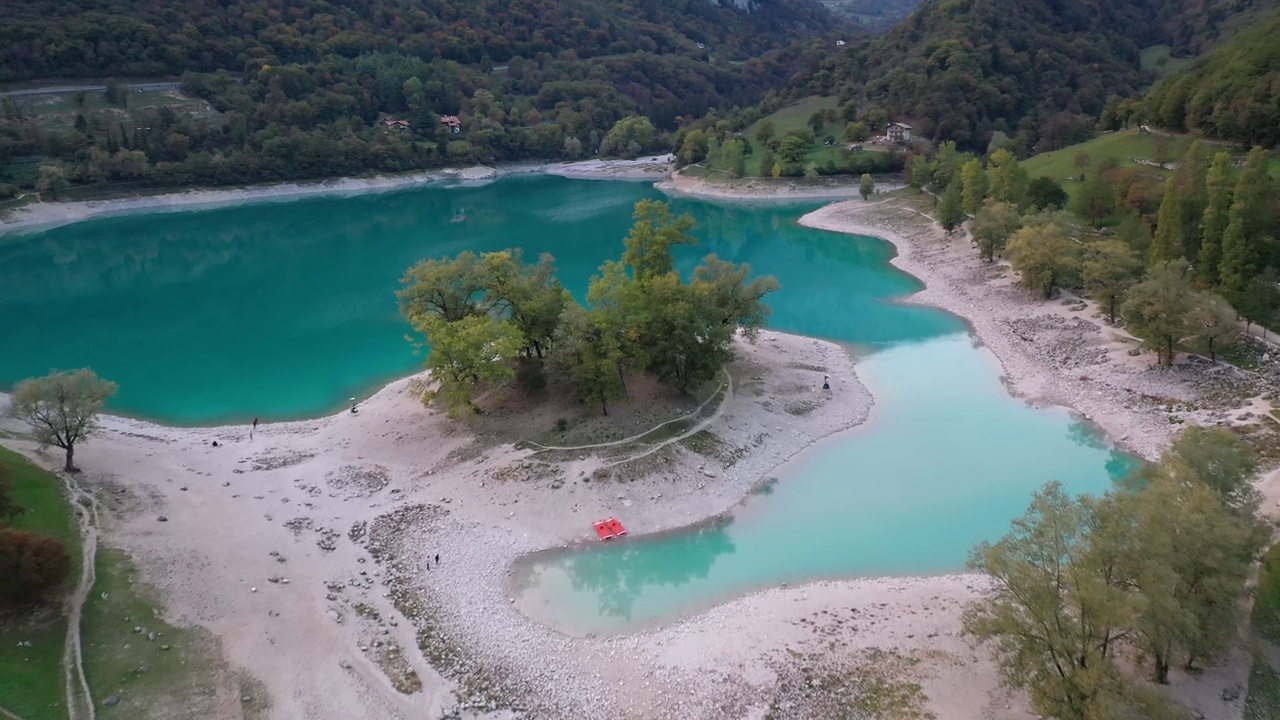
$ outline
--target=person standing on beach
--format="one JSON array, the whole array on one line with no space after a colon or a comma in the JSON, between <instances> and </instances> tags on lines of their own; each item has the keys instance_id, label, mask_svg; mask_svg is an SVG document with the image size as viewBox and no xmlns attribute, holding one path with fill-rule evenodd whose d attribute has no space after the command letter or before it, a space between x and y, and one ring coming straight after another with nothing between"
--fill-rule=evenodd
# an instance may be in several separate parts
<instances>
[{"instance_id":1,"label":"person standing on beach","mask_svg":"<svg viewBox=\"0 0 1280 720\"><path fill-rule=\"evenodd\" d=\"M437 552L434 557L437 567L440 563L440 556Z\"/></svg>"},{"instance_id":2,"label":"person standing on beach","mask_svg":"<svg viewBox=\"0 0 1280 720\"><path fill-rule=\"evenodd\" d=\"M259 418L255 417L253 421L251 430L250 439L252 440L257 427L259 424Z\"/></svg>"}]
</instances>

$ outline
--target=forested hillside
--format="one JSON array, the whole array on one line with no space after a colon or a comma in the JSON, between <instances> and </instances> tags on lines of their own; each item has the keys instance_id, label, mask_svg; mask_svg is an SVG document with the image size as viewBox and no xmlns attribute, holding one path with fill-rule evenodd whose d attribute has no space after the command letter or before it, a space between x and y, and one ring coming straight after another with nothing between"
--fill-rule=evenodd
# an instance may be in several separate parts
<instances>
[{"instance_id":1,"label":"forested hillside","mask_svg":"<svg viewBox=\"0 0 1280 720\"><path fill-rule=\"evenodd\" d=\"M556 56L569 51L582 58L642 51L657 54L697 52L699 42L725 60L743 60L830 26L832 17L817 3L806 0L762 0L750 3L750 13L714 0L372 0L292 2L277 0L210 2L154 0L35 0L5 5L5 21L0 24L0 81L50 77L72 77L177 75L185 71L241 70L263 63L311 63L334 57L353 58L370 52L397 53L427 61L439 58L464 63L503 63L516 56L532 59L542 52Z\"/></svg>"},{"instance_id":2,"label":"forested hillside","mask_svg":"<svg viewBox=\"0 0 1280 720\"><path fill-rule=\"evenodd\" d=\"M845 101L915 123L917 136L956 141L960 146L983 151L997 130L1015 138L1025 151L1055 149L1088 137L1109 96L1135 94L1142 83L1140 49L1158 43L1176 43L1177 48L1197 47L1213 38L1220 25L1206 17L1230 17L1253 3L1206 0L1118 0L1102 3L1091 0L930 0L883 38L852 48L828 60L812 80L812 90L838 92Z\"/></svg>"},{"instance_id":3,"label":"forested hillside","mask_svg":"<svg viewBox=\"0 0 1280 720\"><path fill-rule=\"evenodd\" d=\"M23 98L5 99L0 126L0 183L49 190L86 183L225 184L415 169L455 163L587 158L603 148L622 155L667 150L678 119L753 105L802 67L814 66L815 47L794 41L826 31L856 36L813 0L762 0L745 3L705 0L428 0L364 0L297 4L276 0L217 3L103 0L67 3L41 0L16 7L0 28L0 79L182 74L183 90L208 102L208 112L129 109L138 96L123 86L110 88L106 103L81 95L52 122ZM647 119L608 137L619 120L638 115Z\"/></svg>"},{"instance_id":4,"label":"forested hillside","mask_svg":"<svg viewBox=\"0 0 1280 720\"><path fill-rule=\"evenodd\" d=\"M1192 66L1170 76L1152 88L1146 100L1147 115L1154 124L1173 129L1187 130L1210 137L1271 147L1280 142L1280 39L1280 12L1274 12L1270 17L1235 35L1196 61Z\"/></svg>"}]
</instances>

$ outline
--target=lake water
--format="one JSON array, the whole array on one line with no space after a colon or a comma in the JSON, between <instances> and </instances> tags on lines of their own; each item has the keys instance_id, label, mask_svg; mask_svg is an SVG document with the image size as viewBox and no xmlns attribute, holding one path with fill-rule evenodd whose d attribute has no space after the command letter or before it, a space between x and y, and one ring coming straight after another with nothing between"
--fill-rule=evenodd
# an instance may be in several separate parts
<instances>
[{"instance_id":1,"label":"lake water","mask_svg":"<svg viewBox=\"0 0 1280 720\"><path fill-rule=\"evenodd\" d=\"M385 193L102 218L17 237L0 237L0 387L57 368L91 367L121 386L111 410L179 425L301 418L331 411L418 367L393 295L402 271L418 259L520 246L530 258L544 251L556 255L561 279L579 298L600 262L620 255L636 200L661 196L647 184L522 177L478 187L430 187ZM800 228L794 221L810 207L727 207L677 200L675 210L695 215L701 247L681 250L677 263L686 273L708 252L779 277L784 289L771 297L771 328L845 342L864 353L859 372L878 400L868 424L821 445L787 465L770 494L750 497L730 518L685 532L535 556L517 567L521 607L538 619L575 632L618 630L665 620L754 588L821 577L957 571L974 541L998 537L1043 481L1059 478L1074 491L1099 491L1130 462L1065 413L1032 409L1005 393L990 355L974 347L961 321L945 312L891 302L921 288L919 282L887 265L893 249L883 241Z\"/></svg>"}]
</instances>

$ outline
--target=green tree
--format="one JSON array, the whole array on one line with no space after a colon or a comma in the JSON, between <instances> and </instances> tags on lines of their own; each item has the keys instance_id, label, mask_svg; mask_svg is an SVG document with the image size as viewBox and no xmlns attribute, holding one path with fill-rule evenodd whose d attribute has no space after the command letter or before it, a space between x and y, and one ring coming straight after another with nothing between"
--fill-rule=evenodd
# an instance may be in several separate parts
<instances>
[{"instance_id":1,"label":"green tree","mask_svg":"<svg viewBox=\"0 0 1280 720\"><path fill-rule=\"evenodd\" d=\"M809 151L812 142L807 142L801 137L790 134L784 138L779 146L777 154L781 161L788 164L795 165L801 164Z\"/></svg>"},{"instance_id":2,"label":"green tree","mask_svg":"<svg viewBox=\"0 0 1280 720\"><path fill-rule=\"evenodd\" d=\"M691 285L703 295L713 322L742 331L747 339L754 340L759 332L767 323L772 309L762 301L766 295L782 288L774 276L751 278L751 267L747 264L736 264L719 259L714 253L705 257L702 264L695 269Z\"/></svg>"},{"instance_id":3,"label":"green tree","mask_svg":"<svg viewBox=\"0 0 1280 720\"><path fill-rule=\"evenodd\" d=\"M1135 582L1142 600L1140 613L1135 623L1140 646L1153 660L1155 681L1167 684L1169 666L1179 655L1190 668L1197 659L1211 660L1231 646L1239 625L1239 608L1253 561L1266 535L1259 536L1252 521L1232 514L1211 487L1195 482L1180 482L1163 466L1155 479L1142 490L1138 503L1138 553L1141 561Z\"/></svg>"},{"instance_id":4,"label":"green tree","mask_svg":"<svg viewBox=\"0 0 1280 720\"><path fill-rule=\"evenodd\" d=\"M663 276L673 271L672 247L678 245L697 246L697 240L687 232L694 227L694 220L690 215L673 216L667 203L654 200L641 200L636 204L633 216L634 223L624 243L625 248L623 261L631 270L635 279L643 283L653 278Z\"/></svg>"},{"instance_id":5,"label":"green tree","mask_svg":"<svg viewBox=\"0 0 1280 720\"><path fill-rule=\"evenodd\" d=\"M988 191L988 180L986 171L980 161L976 159L971 159L962 166L960 177L962 189L962 201L961 205L965 214L974 215L980 209Z\"/></svg>"},{"instance_id":6,"label":"green tree","mask_svg":"<svg viewBox=\"0 0 1280 720\"><path fill-rule=\"evenodd\" d=\"M675 272L649 279L645 286L647 305L643 334L649 359L649 368L661 382L674 388L684 395L715 377L732 356L731 345L735 328L717 322L706 294L693 286L683 284Z\"/></svg>"},{"instance_id":7,"label":"green tree","mask_svg":"<svg viewBox=\"0 0 1280 720\"><path fill-rule=\"evenodd\" d=\"M543 252L536 264L524 264L522 250L517 248L482 254L479 269L485 308L499 317L510 319L528 344L521 353L528 356L543 357L559 323L561 313L572 300L570 295L555 277L554 256Z\"/></svg>"},{"instance_id":8,"label":"green tree","mask_svg":"<svg viewBox=\"0 0 1280 720\"><path fill-rule=\"evenodd\" d=\"M1144 258L1148 256L1152 242L1152 235L1150 226L1142 216L1135 212L1125 212L1116 230L1117 238L1123 241L1141 257Z\"/></svg>"},{"instance_id":9,"label":"green tree","mask_svg":"<svg viewBox=\"0 0 1280 720\"><path fill-rule=\"evenodd\" d=\"M869 130L866 123L859 121L847 123L843 132L843 139L849 142L860 142L865 141L869 134Z\"/></svg>"},{"instance_id":10,"label":"green tree","mask_svg":"<svg viewBox=\"0 0 1280 720\"><path fill-rule=\"evenodd\" d=\"M647 117L640 115L621 119L616 122L605 137L600 147L600 155L605 156L615 156L632 159L655 146L657 131Z\"/></svg>"},{"instance_id":11,"label":"green tree","mask_svg":"<svg viewBox=\"0 0 1280 720\"><path fill-rule=\"evenodd\" d=\"M818 167L815 162L809 162L805 168L804 177L809 180L816 180L819 176Z\"/></svg>"},{"instance_id":12,"label":"green tree","mask_svg":"<svg viewBox=\"0 0 1280 720\"><path fill-rule=\"evenodd\" d=\"M470 251L465 251L452 259L439 258L420 261L406 271L401 280L402 288L397 293L400 302L402 314L414 325L428 315L436 315L449 322L457 321L469 316L484 312L477 299L484 286L484 268L481 259Z\"/></svg>"},{"instance_id":13,"label":"green tree","mask_svg":"<svg viewBox=\"0 0 1280 720\"><path fill-rule=\"evenodd\" d=\"M1036 210L1053 209L1060 209L1066 207L1068 200L1068 196L1064 188L1054 179L1046 176L1042 176L1030 180L1027 191L1027 199L1030 206Z\"/></svg>"},{"instance_id":14,"label":"green tree","mask_svg":"<svg viewBox=\"0 0 1280 720\"><path fill-rule=\"evenodd\" d=\"M745 158L743 141L736 139L730 139L723 144L720 151L721 157L720 166L736 177L742 177L745 173Z\"/></svg>"},{"instance_id":15,"label":"green tree","mask_svg":"<svg viewBox=\"0 0 1280 720\"><path fill-rule=\"evenodd\" d=\"M761 154L759 174L763 177L771 176L773 168L776 164L775 156L772 150L766 148Z\"/></svg>"},{"instance_id":16,"label":"green tree","mask_svg":"<svg viewBox=\"0 0 1280 720\"><path fill-rule=\"evenodd\" d=\"M768 146L774 138L776 134L776 126L774 122L766 119L760 121L757 127L755 135L755 140L762 145Z\"/></svg>"},{"instance_id":17,"label":"green tree","mask_svg":"<svg viewBox=\"0 0 1280 720\"><path fill-rule=\"evenodd\" d=\"M1119 240L1102 240L1085 245L1082 267L1082 280L1089 295L1105 307L1109 320L1115 322L1118 307L1128 291L1141 277L1143 263L1137 253L1127 244Z\"/></svg>"},{"instance_id":18,"label":"green tree","mask_svg":"<svg viewBox=\"0 0 1280 720\"><path fill-rule=\"evenodd\" d=\"M648 364L648 357L642 333L647 309L644 291L640 283L629 276L625 267L620 261L608 261L601 266L599 274L592 278L588 290L587 298L590 309L591 320L608 339L619 348L615 370L624 396L628 376L642 371Z\"/></svg>"},{"instance_id":19,"label":"green tree","mask_svg":"<svg viewBox=\"0 0 1280 720\"><path fill-rule=\"evenodd\" d=\"M1069 237L1061 226L1054 222L1042 226L1024 227L1012 234L1007 243L1006 253L1013 268L1020 273L1022 284L1029 289L1040 292L1046 299L1051 297L1055 288L1076 275L1079 270L1079 245Z\"/></svg>"},{"instance_id":20,"label":"green tree","mask_svg":"<svg viewBox=\"0 0 1280 720\"><path fill-rule=\"evenodd\" d=\"M413 324L416 330L425 337L431 348L426 362L434 388L430 384L416 388L425 405L438 397L443 400L450 418L465 408L480 413L474 403L475 392L483 388L490 388L515 378L514 360L526 341L512 322L487 315L472 315L450 322L436 314L421 315Z\"/></svg>"},{"instance_id":21,"label":"green tree","mask_svg":"<svg viewBox=\"0 0 1280 720\"><path fill-rule=\"evenodd\" d=\"M1268 269L1262 273L1255 275L1233 302L1234 307L1246 321L1246 333L1251 329L1252 324L1257 323L1266 326L1272 325L1280 315L1280 281L1274 269Z\"/></svg>"},{"instance_id":22,"label":"green tree","mask_svg":"<svg viewBox=\"0 0 1280 720\"><path fill-rule=\"evenodd\" d=\"M1239 335L1235 310L1218 296L1207 293L1196 293L1192 307L1188 312L1187 321L1193 336L1193 348L1200 352L1209 356L1211 360L1216 362L1217 353L1228 343Z\"/></svg>"},{"instance_id":23,"label":"green tree","mask_svg":"<svg viewBox=\"0 0 1280 720\"><path fill-rule=\"evenodd\" d=\"M709 147L708 138L702 129L695 129L688 132L681 143L677 157L682 166L690 165L701 162L707 158Z\"/></svg>"},{"instance_id":24,"label":"green tree","mask_svg":"<svg viewBox=\"0 0 1280 720\"><path fill-rule=\"evenodd\" d=\"M1174 441L1161 459L1161 468L1166 475L1177 482L1195 481L1208 487L1216 493L1227 508L1241 518L1257 520L1263 496L1251 482L1258 469L1257 456L1242 439L1229 429L1221 427L1208 428L1190 424Z\"/></svg>"},{"instance_id":25,"label":"green tree","mask_svg":"<svg viewBox=\"0 0 1280 720\"><path fill-rule=\"evenodd\" d=\"M991 154L988 165L989 188L989 196L999 202L1005 202L1021 208L1025 202L1029 181L1027 171L1022 168L1013 152L1006 148L1001 148Z\"/></svg>"},{"instance_id":26,"label":"green tree","mask_svg":"<svg viewBox=\"0 0 1280 720\"><path fill-rule=\"evenodd\" d=\"M555 352L552 356L552 366L558 375L567 379L579 399L584 402L599 405L602 413L607 415L609 404L625 396L625 382L618 369L623 362L622 350L615 333L610 332L606 321L601 323L585 309L575 303L566 307L556 332Z\"/></svg>"},{"instance_id":27,"label":"green tree","mask_svg":"<svg viewBox=\"0 0 1280 720\"><path fill-rule=\"evenodd\" d=\"M859 189L860 195L864 201L868 200L874 193L875 189L875 181L871 174L865 173L861 175Z\"/></svg>"},{"instance_id":28,"label":"green tree","mask_svg":"<svg viewBox=\"0 0 1280 720\"><path fill-rule=\"evenodd\" d=\"M1270 182L1267 174L1268 156L1261 148L1255 147L1249 154L1234 193L1226 228L1223 234L1219 269L1221 291L1230 300L1235 301L1259 269L1260 244L1266 232Z\"/></svg>"},{"instance_id":29,"label":"green tree","mask_svg":"<svg viewBox=\"0 0 1280 720\"><path fill-rule=\"evenodd\" d=\"M1185 234L1183 224L1183 209L1182 192L1176 177L1171 177L1166 180L1164 191L1150 253L1150 262L1155 263L1175 260L1185 257Z\"/></svg>"},{"instance_id":30,"label":"green tree","mask_svg":"<svg viewBox=\"0 0 1280 720\"><path fill-rule=\"evenodd\" d=\"M937 220L949 236L965 219L965 214L963 209L962 194L959 182L953 182L947 186L941 197L937 212Z\"/></svg>"},{"instance_id":31,"label":"green tree","mask_svg":"<svg viewBox=\"0 0 1280 720\"><path fill-rule=\"evenodd\" d=\"M1008 238L1021 227L1022 218L1015 206L1005 202L988 202L976 215L971 225L971 231L982 258L989 262L1004 251Z\"/></svg>"},{"instance_id":32,"label":"green tree","mask_svg":"<svg viewBox=\"0 0 1280 720\"><path fill-rule=\"evenodd\" d=\"M66 170L60 162L43 163L39 166L35 188L37 192L47 192L56 199L59 191L66 189L70 185Z\"/></svg>"},{"instance_id":33,"label":"green tree","mask_svg":"<svg viewBox=\"0 0 1280 720\"><path fill-rule=\"evenodd\" d=\"M41 446L54 446L65 450L65 472L77 472L74 462L75 446L98 432L99 426L97 418L107 400L117 392L116 383L100 379L91 369L81 369L70 372L55 371L43 377L22 380L14 389L9 410L10 414L28 424L34 437Z\"/></svg>"},{"instance_id":34,"label":"green tree","mask_svg":"<svg viewBox=\"0 0 1280 720\"><path fill-rule=\"evenodd\" d=\"M1132 288L1121 310L1130 332L1143 341L1144 346L1157 352L1157 361L1166 366L1172 366L1178 344L1192 333L1187 316L1193 306L1195 293L1187 277L1189 268L1184 260L1160 262L1149 269L1145 279Z\"/></svg>"},{"instance_id":35,"label":"green tree","mask_svg":"<svg viewBox=\"0 0 1280 720\"><path fill-rule=\"evenodd\" d=\"M811 114L807 122L808 127L816 134L821 133L825 124L825 119L821 111L817 111Z\"/></svg>"},{"instance_id":36,"label":"green tree","mask_svg":"<svg viewBox=\"0 0 1280 720\"><path fill-rule=\"evenodd\" d=\"M1219 152L1214 156L1208 171L1206 181L1207 205L1201 221L1201 242L1198 255L1197 274L1203 282L1216 286L1220 280L1220 266L1222 242L1229 220L1232 192L1229 174L1231 155L1226 152Z\"/></svg>"},{"instance_id":37,"label":"green tree","mask_svg":"<svg viewBox=\"0 0 1280 720\"><path fill-rule=\"evenodd\" d=\"M1115 193L1114 188L1106 173L1100 172L1095 172L1082 184L1074 200L1074 209L1077 214L1087 219L1091 225L1097 227L1100 221L1111 213L1115 208Z\"/></svg>"},{"instance_id":38,"label":"green tree","mask_svg":"<svg viewBox=\"0 0 1280 720\"><path fill-rule=\"evenodd\" d=\"M1107 573L1117 562L1106 548L1092 546L1090 528L1105 516L1104 501L1070 498L1059 483L1053 482L1036 492L1026 513L1013 521L1011 531L995 543L982 542L970 553L969 568L989 574L994 584L985 597L966 608L963 621L966 632L993 645L1000 676L1006 685L1027 690L1036 713L1071 720L1093 720L1107 717L1118 702L1122 686L1109 656L1128 619L1122 573Z\"/></svg>"}]
</instances>

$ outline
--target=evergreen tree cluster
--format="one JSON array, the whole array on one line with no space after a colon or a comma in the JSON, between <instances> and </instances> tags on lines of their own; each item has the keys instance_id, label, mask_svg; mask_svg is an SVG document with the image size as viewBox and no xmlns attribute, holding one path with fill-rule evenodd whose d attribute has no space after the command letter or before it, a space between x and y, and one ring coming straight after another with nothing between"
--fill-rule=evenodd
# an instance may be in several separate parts
<instances>
[{"instance_id":1,"label":"evergreen tree cluster","mask_svg":"<svg viewBox=\"0 0 1280 720\"><path fill-rule=\"evenodd\" d=\"M732 344L740 328L750 340L766 324L770 311L763 298L780 287L773 277L752 278L750 266L732 264L709 254L686 281L675 269L673 247L696 245L691 216L673 216L667 203L639 201L622 260L607 261L590 283L585 304L578 304L554 277L554 259L544 254L536 264L525 264L518 249L477 255L467 251L454 258L423 260L406 272L399 295L403 314L431 347L426 366L433 372L429 385L419 388L426 402L439 397L452 413L473 409L475 393L516 381L527 391L539 391L546 383L546 368L568 384L579 400L607 414L610 404L626 397L628 379L646 371L680 394L688 394L716 377L732 356Z\"/></svg>"}]
</instances>

